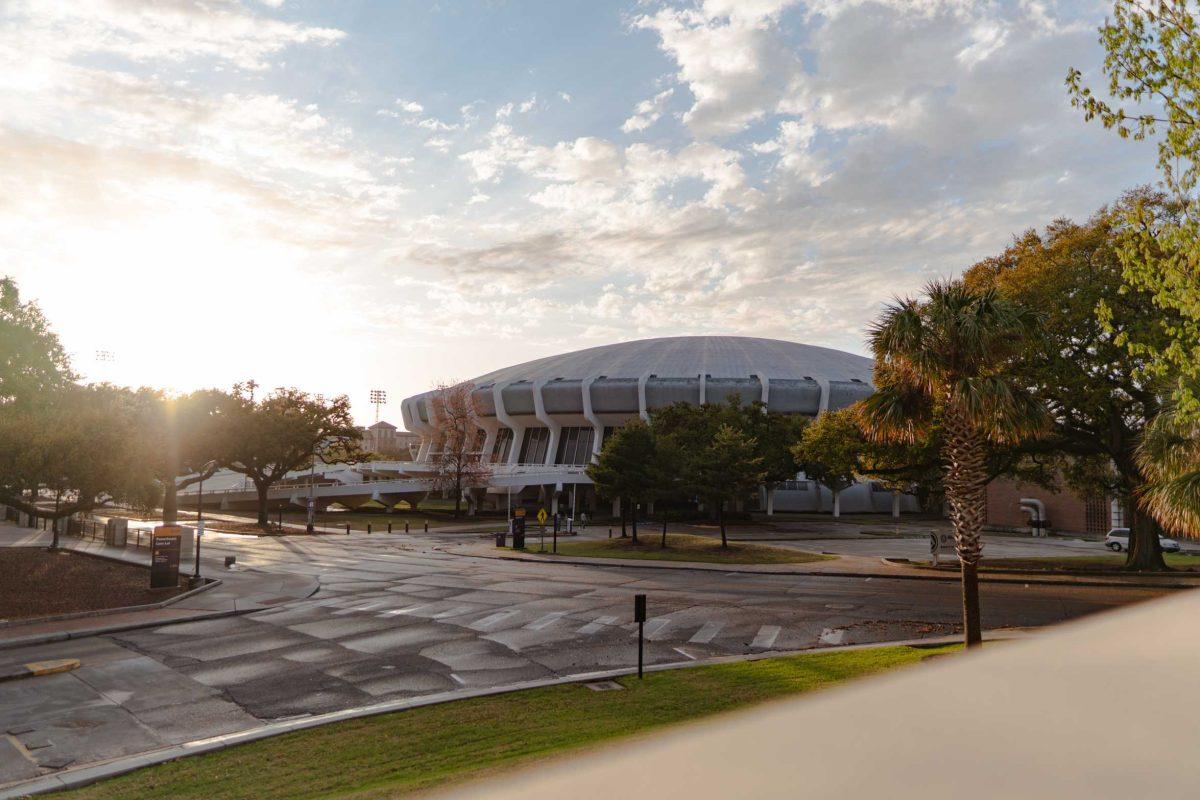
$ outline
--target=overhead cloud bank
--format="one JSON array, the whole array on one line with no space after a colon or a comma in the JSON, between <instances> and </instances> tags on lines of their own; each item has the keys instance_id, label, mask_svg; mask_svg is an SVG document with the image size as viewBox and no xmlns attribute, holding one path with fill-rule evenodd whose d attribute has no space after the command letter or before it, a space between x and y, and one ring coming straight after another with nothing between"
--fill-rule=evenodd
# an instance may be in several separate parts
<instances>
[{"instance_id":1,"label":"overhead cloud bank","mask_svg":"<svg viewBox=\"0 0 1200 800\"><path fill-rule=\"evenodd\" d=\"M622 76L632 87L627 104L616 108L550 76L512 96L459 96L424 81L419 63L405 89L313 99L310 76L288 80L300 62L350 81L331 56L358 48L354 33L306 20L289 3L227 0L81 0L69 3L12 2L0 7L0 230L8 249L0 272L14 272L40 294L77 351L91 346L83 305L67 300L58 287L73 281L82 297L163 304L197 296L240 324L209 329L213 349L224 353L199 375L180 369L167 376L175 384L222 382L261 362L241 348L282 328L262 305L288 310L292 331L311 324L323 334L272 354L271 364L292 377L315 359L348 373L363 366L338 342L360 340L377 361L416 368L382 367L396 391L422 388L453 360L466 375L496 366L495 360L638 336L714 332L778 336L861 350L863 328L883 300L970 264L1022 229L1062 214L1083 215L1151 174L1151 153L1086 126L1068 106L1062 81L1069 64L1094 70L1100 56L1095 33L1104 6L1035 0L708 0L697 2L633 2L611 20L623 46L656 57L660 73ZM146 364L176 364L169 341L156 351L136 325L110 333Z\"/></svg>"}]
</instances>

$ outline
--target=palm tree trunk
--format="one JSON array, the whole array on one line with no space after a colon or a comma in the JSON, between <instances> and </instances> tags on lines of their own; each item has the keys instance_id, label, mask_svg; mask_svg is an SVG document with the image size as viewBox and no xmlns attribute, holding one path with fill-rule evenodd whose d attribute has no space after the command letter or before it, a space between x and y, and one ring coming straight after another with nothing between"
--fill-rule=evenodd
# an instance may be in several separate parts
<instances>
[{"instance_id":1,"label":"palm tree trunk","mask_svg":"<svg viewBox=\"0 0 1200 800\"><path fill-rule=\"evenodd\" d=\"M962 567L962 581L965 643L968 648L982 643L977 571L982 549L981 533L986 510L986 491L987 475L983 439L961 415L950 407L945 417L945 490L956 539L956 548Z\"/></svg>"},{"instance_id":2,"label":"palm tree trunk","mask_svg":"<svg viewBox=\"0 0 1200 800\"><path fill-rule=\"evenodd\" d=\"M963 612L965 644L969 648L981 645L982 641L980 606L979 598L978 565L961 562L963 605Z\"/></svg>"}]
</instances>

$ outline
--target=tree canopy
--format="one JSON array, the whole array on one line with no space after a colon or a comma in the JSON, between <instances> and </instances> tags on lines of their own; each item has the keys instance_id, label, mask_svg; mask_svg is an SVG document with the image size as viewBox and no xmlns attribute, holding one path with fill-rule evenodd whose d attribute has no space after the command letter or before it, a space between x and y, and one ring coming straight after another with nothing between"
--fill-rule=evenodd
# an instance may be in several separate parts
<instances>
[{"instance_id":1,"label":"tree canopy","mask_svg":"<svg viewBox=\"0 0 1200 800\"><path fill-rule=\"evenodd\" d=\"M281 388L259 400L254 400L246 383L235 386L227 418L228 449L224 452L225 466L248 477L254 484L259 497L258 525L268 525L268 491L289 472L310 466L315 459L325 463L338 463L358 460L362 431L353 423L348 396L340 396L330 401L312 396L295 388Z\"/></svg>"},{"instance_id":2,"label":"tree canopy","mask_svg":"<svg viewBox=\"0 0 1200 800\"><path fill-rule=\"evenodd\" d=\"M1174 206L1139 197L1128 207L1120 250L1124 281L1131 288L1148 294L1157 308L1172 315L1166 341L1125 338L1132 352L1153 357L1149 367L1158 376L1173 379L1177 405L1175 414L1200 419L1200 214L1196 213L1200 181L1200 32L1190 3L1173 0L1115 0L1112 15L1098 31L1105 54L1103 70L1107 78L1107 99L1085 84L1081 71L1072 67L1066 80L1072 104L1120 136L1157 141L1159 174Z\"/></svg>"},{"instance_id":3,"label":"tree canopy","mask_svg":"<svg viewBox=\"0 0 1200 800\"><path fill-rule=\"evenodd\" d=\"M52 331L36 303L22 301L15 280L4 276L0 281L0 403L11 403L19 400L30 402L39 399L47 392L60 387L74 378L66 355L56 334Z\"/></svg>"}]
</instances>

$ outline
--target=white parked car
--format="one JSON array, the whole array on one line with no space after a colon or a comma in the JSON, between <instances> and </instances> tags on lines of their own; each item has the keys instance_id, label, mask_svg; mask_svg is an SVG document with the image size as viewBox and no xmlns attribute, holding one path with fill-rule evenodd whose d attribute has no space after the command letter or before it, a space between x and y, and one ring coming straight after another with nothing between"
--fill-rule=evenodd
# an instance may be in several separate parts
<instances>
[{"instance_id":1,"label":"white parked car","mask_svg":"<svg viewBox=\"0 0 1200 800\"><path fill-rule=\"evenodd\" d=\"M1130 533L1129 528L1113 528L1107 534L1105 540L1105 546L1117 553L1128 549ZM1160 546L1163 552L1176 553L1181 550L1179 542L1173 539L1160 535L1159 540Z\"/></svg>"}]
</instances>

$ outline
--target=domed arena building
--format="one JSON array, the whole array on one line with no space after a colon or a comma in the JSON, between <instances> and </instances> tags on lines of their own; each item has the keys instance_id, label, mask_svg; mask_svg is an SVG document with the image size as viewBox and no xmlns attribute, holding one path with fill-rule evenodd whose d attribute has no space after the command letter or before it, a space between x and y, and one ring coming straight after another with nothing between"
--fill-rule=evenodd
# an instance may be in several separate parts
<instances>
[{"instance_id":1,"label":"domed arena building","mask_svg":"<svg viewBox=\"0 0 1200 800\"><path fill-rule=\"evenodd\" d=\"M504 509L506 502L548 505L570 514L597 509L597 500L584 471L614 430L637 416L647 420L657 410L678 402L697 404L726 402L735 395L744 403L762 401L770 411L814 417L827 410L840 409L870 395L872 362L864 357L832 349L781 340L732 336L688 336L659 338L611 344L543 358L491 372L467 381L480 429L478 441L484 460L491 465L493 484L473 491L472 506ZM402 400L404 426L422 438L414 469L429 461L435 444L434 390ZM778 491L774 509L798 511L822 508L821 488L799 476ZM869 484L842 493L843 511L884 511L891 507L890 494L874 499ZM519 475L528 475L529 483L520 484Z\"/></svg>"}]
</instances>

